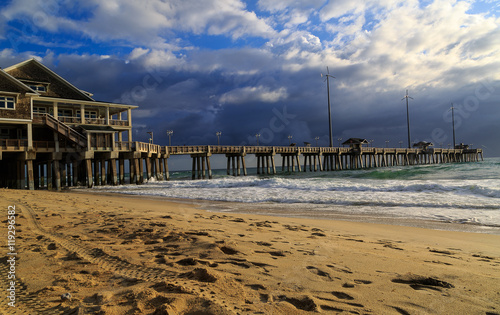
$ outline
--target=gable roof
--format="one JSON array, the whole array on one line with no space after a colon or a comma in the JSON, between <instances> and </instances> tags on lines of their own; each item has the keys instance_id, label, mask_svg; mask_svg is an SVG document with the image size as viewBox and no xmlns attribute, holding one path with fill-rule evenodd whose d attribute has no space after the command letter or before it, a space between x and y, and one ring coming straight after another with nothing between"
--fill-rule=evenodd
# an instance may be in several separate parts
<instances>
[{"instance_id":1,"label":"gable roof","mask_svg":"<svg viewBox=\"0 0 500 315\"><path fill-rule=\"evenodd\" d=\"M16 86L21 90L26 91L24 92L30 93L35 95L39 95L40 94L35 91L34 91L29 87L6 72L2 69L0 69L0 75Z\"/></svg>"},{"instance_id":2,"label":"gable roof","mask_svg":"<svg viewBox=\"0 0 500 315\"><path fill-rule=\"evenodd\" d=\"M30 65L34 65L51 76L78 95L84 100L91 101L95 100L88 95L91 93L85 93L83 92L53 71L35 59L33 58L28 60L27 60L12 66L5 68L5 72L11 72L17 69ZM18 78L17 80L22 80L22 78Z\"/></svg>"},{"instance_id":3,"label":"gable roof","mask_svg":"<svg viewBox=\"0 0 500 315\"><path fill-rule=\"evenodd\" d=\"M368 144L368 141L366 139L360 138L349 138L349 139L345 141L342 145L355 144Z\"/></svg>"},{"instance_id":4,"label":"gable roof","mask_svg":"<svg viewBox=\"0 0 500 315\"><path fill-rule=\"evenodd\" d=\"M425 141L421 141L412 145L414 146L412 147L424 147L433 146L433 143Z\"/></svg>"}]
</instances>

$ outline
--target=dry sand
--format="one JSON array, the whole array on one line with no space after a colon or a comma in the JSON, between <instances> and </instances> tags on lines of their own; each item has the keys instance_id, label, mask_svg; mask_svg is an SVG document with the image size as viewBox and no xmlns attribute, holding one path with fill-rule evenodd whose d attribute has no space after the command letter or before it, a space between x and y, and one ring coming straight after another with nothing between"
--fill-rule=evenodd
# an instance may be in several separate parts
<instances>
[{"instance_id":1,"label":"dry sand","mask_svg":"<svg viewBox=\"0 0 500 315\"><path fill-rule=\"evenodd\" d=\"M500 314L500 235L445 231L368 223L325 220L312 220L242 214L209 212L188 204L157 199L62 192L0 190L0 206L4 209L0 235L7 239L7 208L14 205L18 214L16 221L16 308L7 306L7 248L2 247L2 268L0 311L5 314L306 314L312 313L379 314ZM60 296L70 292L71 299L62 301Z\"/></svg>"}]
</instances>

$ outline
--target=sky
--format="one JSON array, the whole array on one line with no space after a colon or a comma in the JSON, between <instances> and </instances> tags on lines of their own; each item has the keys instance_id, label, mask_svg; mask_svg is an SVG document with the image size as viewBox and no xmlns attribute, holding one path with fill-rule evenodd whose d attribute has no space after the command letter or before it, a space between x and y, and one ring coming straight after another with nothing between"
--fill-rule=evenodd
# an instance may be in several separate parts
<instances>
[{"instance_id":1,"label":"sky","mask_svg":"<svg viewBox=\"0 0 500 315\"><path fill-rule=\"evenodd\" d=\"M288 145L290 140L300 146L305 142L329 146L327 82L321 75L330 74L330 95L334 145L351 137L371 139L374 146L407 147L407 116L405 96L408 89L411 142L430 141L437 147L447 147L453 143L450 106L454 107L456 140L485 150L485 157L500 156L500 5L499 1L408 0L251 0L143 0L12 0L0 4L0 67L4 68L34 57L79 88L92 93L95 100L140 106L133 113L133 141L148 141L148 131L153 131L155 144L168 145L167 130L173 130L172 145L198 145L217 144L216 132L221 132L220 143L224 145L255 145L259 134L259 145Z\"/></svg>"}]
</instances>

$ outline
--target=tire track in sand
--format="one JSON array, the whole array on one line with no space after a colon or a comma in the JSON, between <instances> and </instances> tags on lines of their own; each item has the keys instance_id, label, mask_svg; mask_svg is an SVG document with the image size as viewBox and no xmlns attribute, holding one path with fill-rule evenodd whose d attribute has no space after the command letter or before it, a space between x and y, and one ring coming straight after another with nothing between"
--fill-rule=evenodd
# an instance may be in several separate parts
<instances>
[{"instance_id":1,"label":"tire track in sand","mask_svg":"<svg viewBox=\"0 0 500 315\"><path fill-rule=\"evenodd\" d=\"M96 265L102 269L124 277L134 279L152 282L164 280L167 277L173 277L179 274L176 272L163 269L146 267L132 264L117 257L105 253L102 249L96 248L91 248L79 241L67 239L64 235L47 231L38 221L36 213L28 204L12 200L8 200L20 206L17 208L23 213L32 232L42 235L47 238L60 245L70 252L76 253L80 258ZM12 307L8 305L8 298L0 299L0 314L79 314L79 308L73 309L60 306L52 307L40 300L33 294L27 294L27 288L22 279L16 278L16 304L22 307ZM6 275L8 271L7 259L2 259L0 263L0 274ZM0 290L7 292L8 281L0 281Z\"/></svg>"}]
</instances>

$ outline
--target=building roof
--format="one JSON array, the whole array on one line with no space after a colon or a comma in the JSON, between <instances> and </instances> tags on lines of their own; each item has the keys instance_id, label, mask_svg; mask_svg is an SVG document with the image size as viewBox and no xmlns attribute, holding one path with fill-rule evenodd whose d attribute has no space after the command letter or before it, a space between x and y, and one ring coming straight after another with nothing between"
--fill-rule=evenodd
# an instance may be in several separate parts
<instances>
[{"instance_id":1,"label":"building roof","mask_svg":"<svg viewBox=\"0 0 500 315\"><path fill-rule=\"evenodd\" d=\"M41 69L43 73L47 74L48 76L54 78L58 82L59 82L68 89L80 97L83 100L91 101L95 100L87 94L83 92L72 84L44 65L35 59L33 58L22 62L9 67L4 70L9 73L15 77L19 80L27 80L31 81L36 80L37 82L39 78L27 77L28 78L19 77L14 74L16 70L20 70L24 68L32 66ZM46 79L42 79L42 81L46 81Z\"/></svg>"},{"instance_id":2,"label":"building roof","mask_svg":"<svg viewBox=\"0 0 500 315\"><path fill-rule=\"evenodd\" d=\"M123 111L127 108L136 108L139 106L97 101L93 99L91 93L80 89L70 83L37 60L33 58L3 69L5 70L0 69L0 76L4 76L8 80L17 86L23 91L25 91L35 96L41 101L51 101L102 106L117 106L123 108L122 110L114 110L111 114L117 113ZM33 90L26 84L22 81L29 83L38 83L51 84L58 87L58 91L51 93L39 93Z\"/></svg>"},{"instance_id":3,"label":"building roof","mask_svg":"<svg viewBox=\"0 0 500 315\"><path fill-rule=\"evenodd\" d=\"M0 76L1 76L7 80L9 82L20 89L22 91L36 95L40 95L35 91L34 91L29 87L22 82L18 80L2 69L0 69Z\"/></svg>"},{"instance_id":4,"label":"building roof","mask_svg":"<svg viewBox=\"0 0 500 315\"><path fill-rule=\"evenodd\" d=\"M430 142L425 141L421 141L412 145L414 146L412 147L424 147L433 146L434 144Z\"/></svg>"}]
</instances>

